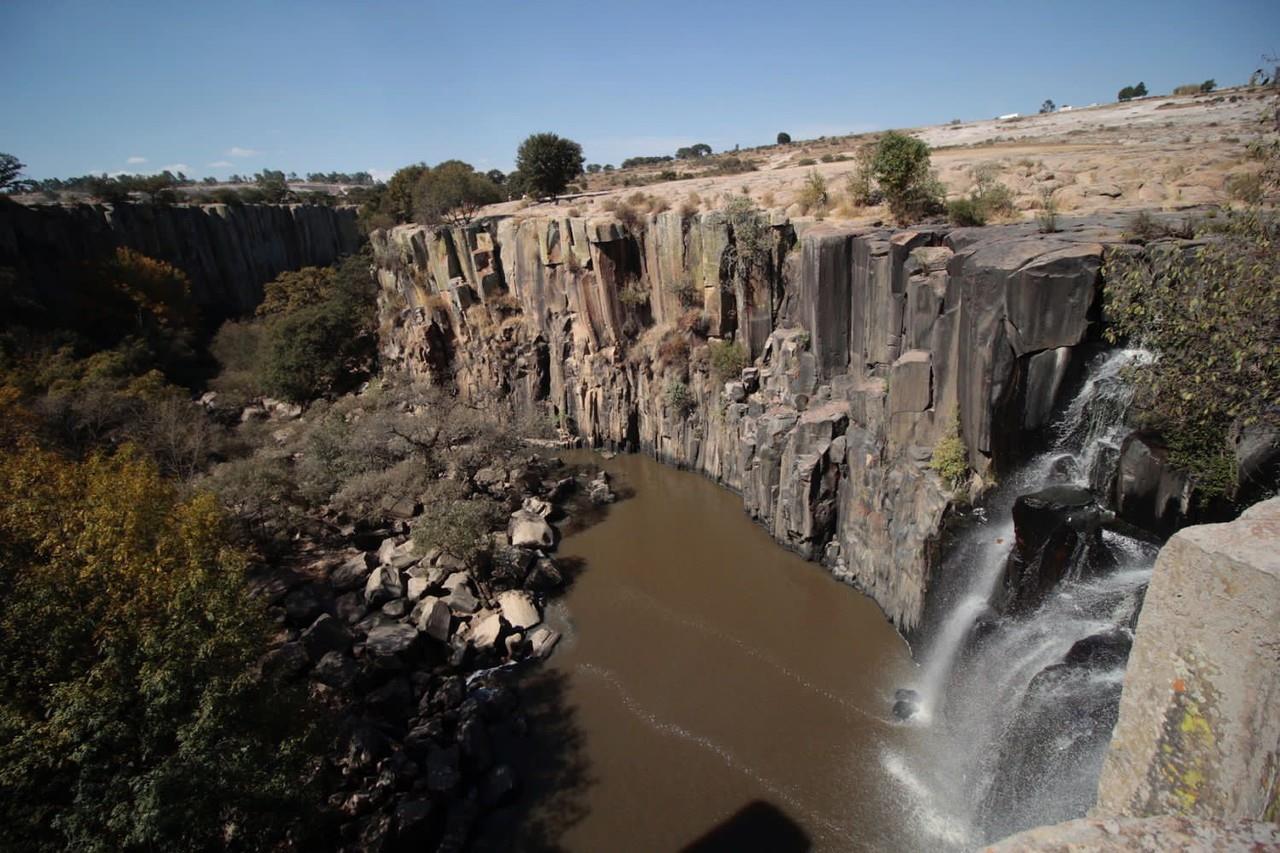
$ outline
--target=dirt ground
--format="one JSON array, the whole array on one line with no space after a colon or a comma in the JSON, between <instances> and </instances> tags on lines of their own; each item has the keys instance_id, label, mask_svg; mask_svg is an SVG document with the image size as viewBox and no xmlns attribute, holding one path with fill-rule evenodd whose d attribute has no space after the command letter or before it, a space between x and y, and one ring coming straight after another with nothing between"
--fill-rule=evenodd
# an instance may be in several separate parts
<instances>
[{"instance_id":1,"label":"dirt ground","mask_svg":"<svg viewBox=\"0 0 1280 853\"><path fill-rule=\"evenodd\" d=\"M1058 212L1075 214L1136 209L1169 210L1231 201L1228 177L1257 170L1246 156L1246 145L1263 130L1262 119L1277 110L1277 90L1240 88L1203 95L1149 97L1133 102L1073 108L1052 113L908 129L932 147L932 167L952 200L966 194L974 184L972 172L978 164L993 163L1000 181L1013 191L1017 219L1033 217L1048 191ZM570 209L581 215L603 215L619 199L629 199L643 211L682 206L704 210L719 208L732 196L746 194L759 206L799 217L807 214L795 199L811 171L824 178L831 200L824 212L807 211L830 220L869 222L889 219L885 207L859 207L849 202L845 184L856 167L855 155L860 147L873 144L878 134L859 134L749 149L693 161L679 161L588 176L584 194L539 204L511 202L490 207L485 213L545 215ZM714 174L728 156L752 162L757 169L734 174Z\"/></svg>"}]
</instances>

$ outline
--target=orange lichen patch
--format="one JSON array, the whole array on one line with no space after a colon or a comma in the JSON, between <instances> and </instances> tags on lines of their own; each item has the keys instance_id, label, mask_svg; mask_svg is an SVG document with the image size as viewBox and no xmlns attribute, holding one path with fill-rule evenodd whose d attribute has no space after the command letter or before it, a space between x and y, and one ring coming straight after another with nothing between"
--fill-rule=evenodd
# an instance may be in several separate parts
<instances>
[{"instance_id":1,"label":"orange lichen patch","mask_svg":"<svg viewBox=\"0 0 1280 853\"><path fill-rule=\"evenodd\" d=\"M1186 689L1186 685L1184 679L1180 678L1175 678L1172 683L1172 687L1175 693L1183 693Z\"/></svg>"}]
</instances>

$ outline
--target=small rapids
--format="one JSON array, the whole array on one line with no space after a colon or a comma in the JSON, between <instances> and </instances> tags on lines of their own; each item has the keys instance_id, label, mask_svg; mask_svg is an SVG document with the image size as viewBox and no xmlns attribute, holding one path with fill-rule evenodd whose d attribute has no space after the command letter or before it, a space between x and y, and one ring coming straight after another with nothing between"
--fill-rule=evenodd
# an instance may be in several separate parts
<instances>
[{"instance_id":1,"label":"small rapids","mask_svg":"<svg viewBox=\"0 0 1280 853\"><path fill-rule=\"evenodd\" d=\"M1083 486L1102 493L1116 462L1132 395L1124 374L1130 365L1150 363L1149 352L1127 348L1102 354L1091 363L1084 382L1050 428L1051 446L1008 475L984 504L982 520L969 528L955 545L943 568L944 576L962 578L923 656L916 685L920 707L907 723L918 739L905 751L885 751L882 763L907 797L918 804L913 815L922 848L968 849L1035 825L1080 817L1092 804L1101 763L1115 721L1129 643L1157 549L1108 529L1101 536L1110 569L1061 583L1029 612L1002 616L993 607L1014 542L1013 505L1019 496L1056 484Z\"/></svg>"}]
</instances>

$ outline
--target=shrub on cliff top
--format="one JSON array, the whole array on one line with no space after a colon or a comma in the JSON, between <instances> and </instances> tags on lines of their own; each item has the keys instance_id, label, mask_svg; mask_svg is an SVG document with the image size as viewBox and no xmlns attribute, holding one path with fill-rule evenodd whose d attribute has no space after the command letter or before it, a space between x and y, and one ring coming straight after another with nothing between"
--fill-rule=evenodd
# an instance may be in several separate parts
<instances>
[{"instance_id":1,"label":"shrub on cliff top","mask_svg":"<svg viewBox=\"0 0 1280 853\"><path fill-rule=\"evenodd\" d=\"M467 163L452 159L424 172L418 179L413 189L413 207L418 221L425 225L432 226L444 223L456 225L469 223L481 207L501 200L501 191L491 179L477 172Z\"/></svg>"},{"instance_id":2,"label":"shrub on cliff top","mask_svg":"<svg viewBox=\"0 0 1280 853\"><path fill-rule=\"evenodd\" d=\"M930 171L930 148L922 140L897 132L889 132L883 136L877 145L872 165L872 172L888 203L895 218L902 224L934 212L941 207L941 193L939 184Z\"/></svg>"}]
</instances>

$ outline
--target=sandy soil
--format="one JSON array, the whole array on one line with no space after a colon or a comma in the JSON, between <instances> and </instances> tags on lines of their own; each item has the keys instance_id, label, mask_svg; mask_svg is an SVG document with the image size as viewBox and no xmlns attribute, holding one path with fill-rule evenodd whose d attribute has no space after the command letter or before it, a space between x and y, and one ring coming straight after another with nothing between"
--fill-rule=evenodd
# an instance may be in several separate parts
<instances>
[{"instance_id":1,"label":"sandy soil","mask_svg":"<svg viewBox=\"0 0 1280 853\"><path fill-rule=\"evenodd\" d=\"M972 169L980 163L994 163L1001 181L1013 191L1018 218L1032 217L1047 189L1062 214L1144 209L1168 210L1229 202L1228 176L1257 169L1246 157L1246 144L1259 133L1261 117L1277 109L1275 89L1230 89L1208 95L1150 97L1134 102L1077 108L1050 114L960 123L909 129L933 147L932 166L952 199L964 195L973 185ZM855 167L855 151L875 141L874 133L741 150L736 156L755 162L756 171L727 175L712 174L719 156L695 163L684 161L588 176L587 194L542 204L507 203L486 209L491 214L542 215L574 209L583 215L604 214L609 201L644 193L642 209L685 204L705 210L722 206L728 197L745 193L761 206L799 217L805 212L793 202L807 176L815 169L825 180L833 200L825 218L861 222L888 219L882 207L859 208L847 202L845 183ZM661 181L659 172L675 170L682 178Z\"/></svg>"}]
</instances>

